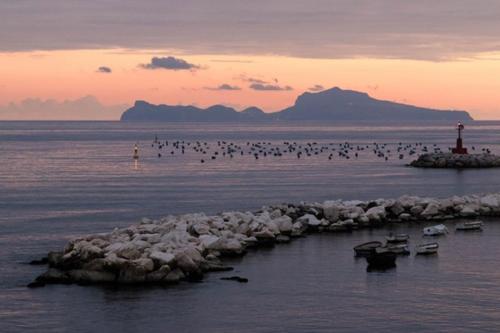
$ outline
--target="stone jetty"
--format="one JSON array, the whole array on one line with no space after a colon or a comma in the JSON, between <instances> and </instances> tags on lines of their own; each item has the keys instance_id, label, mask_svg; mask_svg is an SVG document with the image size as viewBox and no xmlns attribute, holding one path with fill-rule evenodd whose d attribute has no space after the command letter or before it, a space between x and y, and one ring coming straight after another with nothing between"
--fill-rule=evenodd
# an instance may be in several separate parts
<instances>
[{"instance_id":1,"label":"stone jetty","mask_svg":"<svg viewBox=\"0 0 500 333\"><path fill-rule=\"evenodd\" d=\"M47 257L38 263L48 263L48 270L28 286L37 287L52 283L103 284L159 284L164 285L201 279L206 272L229 270L223 263L224 257L245 255L246 249L289 242L297 237L320 232L342 232L362 228L372 228L391 223L437 221L484 216L500 216L500 193L484 195L458 196L442 199L405 196L395 199L381 199L370 201L328 201L321 203L284 204L266 207L257 212L225 212L217 215L193 214L166 217L158 220L144 219L138 224L106 233L90 235L69 241L62 251L49 253Z\"/></svg>"},{"instance_id":2,"label":"stone jetty","mask_svg":"<svg viewBox=\"0 0 500 333\"><path fill-rule=\"evenodd\" d=\"M500 157L493 154L464 154L442 153L431 153L420 155L417 160L411 162L409 166L423 168L453 168L457 169L466 168L487 168L500 167Z\"/></svg>"}]
</instances>

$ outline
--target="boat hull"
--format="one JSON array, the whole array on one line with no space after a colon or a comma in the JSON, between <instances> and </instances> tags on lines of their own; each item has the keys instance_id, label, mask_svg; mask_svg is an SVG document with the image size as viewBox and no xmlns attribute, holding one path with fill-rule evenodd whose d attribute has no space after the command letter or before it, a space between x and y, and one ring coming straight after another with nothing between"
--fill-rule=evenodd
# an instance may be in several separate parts
<instances>
[{"instance_id":1,"label":"boat hull","mask_svg":"<svg viewBox=\"0 0 500 333\"><path fill-rule=\"evenodd\" d=\"M468 222L460 223L457 225L456 226L456 230L459 231L467 231L482 230L483 223L480 221L475 221L473 222Z\"/></svg>"},{"instance_id":2,"label":"boat hull","mask_svg":"<svg viewBox=\"0 0 500 333\"><path fill-rule=\"evenodd\" d=\"M355 255L361 257L365 257L375 253L376 249L380 247L382 247L382 242L376 241L372 241L374 242L370 242L362 244L361 244L355 247L354 248Z\"/></svg>"},{"instance_id":3,"label":"boat hull","mask_svg":"<svg viewBox=\"0 0 500 333\"><path fill-rule=\"evenodd\" d=\"M439 246L437 243L431 243L429 244L424 244L417 246L415 250L417 255L430 255L437 254Z\"/></svg>"},{"instance_id":4,"label":"boat hull","mask_svg":"<svg viewBox=\"0 0 500 333\"><path fill-rule=\"evenodd\" d=\"M381 253L374 253L366 258L368 264L367 271L376 270L384 270L396 267L396 259L397 255L395 253L388 251Z\"/></svg>"}]
</instances>

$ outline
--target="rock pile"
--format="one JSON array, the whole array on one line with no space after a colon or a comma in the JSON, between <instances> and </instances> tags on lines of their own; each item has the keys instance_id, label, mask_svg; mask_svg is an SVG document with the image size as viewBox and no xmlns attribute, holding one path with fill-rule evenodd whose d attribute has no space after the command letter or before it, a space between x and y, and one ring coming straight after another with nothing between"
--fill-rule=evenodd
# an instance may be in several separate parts
<instances>
[{"instance_id":1,"label":"rock pile","mask_svg":"<svg viewBox=\"0 0 500 333\"><path fill-rule=\"evenodd\" d=\"M441 153L430 153L420 155L417 160L411 161L410 166L422 168L485 168L500 167L500 157L492 154L463 154Z\"/></svg>"},{"instance_id":2,"label":"rock pile","mask_svg":"<svg viewBox=\"0 0 500 333\"><path fill-rule=\"evenodd\" d=\"M227 212L212 216L197 214L170 216L157 220L143 219L140 224L102 234L91 235L70 241L61 252L51 252L46 259L50 268L29 285L33 287L42 286L48 283L68 283L91 284L107 283L124 284L170 284L185 280L200 280L206 272L231 269L223 265L221 258L228 256L242 256L249 247L267 246L287 241L312 232L337 232L407 221L441 220L482 216L500 216L500 194L477 195L439 199L405 196L395 199L380 199L372 201L327 201L323 203L302 203L297 205L285 204L263 208L258 212Z\"/></svg>"}]
</instances>

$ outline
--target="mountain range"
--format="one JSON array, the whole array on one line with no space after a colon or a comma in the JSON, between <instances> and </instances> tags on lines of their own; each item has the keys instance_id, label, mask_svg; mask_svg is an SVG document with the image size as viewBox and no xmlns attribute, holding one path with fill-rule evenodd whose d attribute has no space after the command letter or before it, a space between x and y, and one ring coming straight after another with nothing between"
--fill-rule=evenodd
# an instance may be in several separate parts
<instances>
[{"instance_id":1,"label":"mountain range","mask_svg":"<svg viewBox=\"0 0 500 333\"><path fill-rule=\"evenodd\" d=\"M244 122L267 121L324 121L328 122L343 121L429 121L433 120L462 121L474 120L466 111L431 109L376 99L371 97L366 93L334 87L330 89L315 93L305 92L297 98L294 105L277 112L267 113L256 107L250 107L241 111L222 105L215 105L204 109L193 106L169 105L162 104L158 105L151 104L145 101L136 101L134 106L125 111L121 117L122 121L211 122Z\"/></svg>"}]
</instances>

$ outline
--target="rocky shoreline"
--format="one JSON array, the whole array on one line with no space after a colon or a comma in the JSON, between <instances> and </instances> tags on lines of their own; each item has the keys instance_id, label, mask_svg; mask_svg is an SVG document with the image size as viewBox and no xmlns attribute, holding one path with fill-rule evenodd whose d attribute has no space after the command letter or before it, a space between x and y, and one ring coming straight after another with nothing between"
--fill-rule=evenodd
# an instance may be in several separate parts
<instances>
[{"instance_id":1,"label":"rocky shoreline","mask_svg":"<svg viewBox=\"0 0 500 333\"><path fill-rule=\"evenodd\" d=\"M242 256L250 248L289 242L295 238L318 232L341 232L364 228L371 228L391 223L436 221L483 216L500 216L500 193L440 199L406 196L395 199L379 199L371 201L327 201L323 203L301 203L297 205L287 204L264 207L259 212L225 212L218 215L193 214L170 216L157 220L144 219L138 224L106 233L91 235L70 241L61 252L50 252L46 258L33 263L49 265L48 270L33 281L28 287L39 287L49 284L156 284L167 285L184 281L201 280L206 272L231 270L223 264L223 258L229 256Z\"/></svg>"},{"instance_id":2,"label":"rocky shoreline","mask_svg":"<svg viewBox=\"0 0 500 333\"><path fill-rule=\"evenodd\" d=\"M466 168L489 168L500 167L500 156L486 153L482 154L464 154L442 153L431 153L420 155L417 160L412 161L409 165L413 167L424 168L453 168L457 169Z\"/></svg>"}]
</instances>

